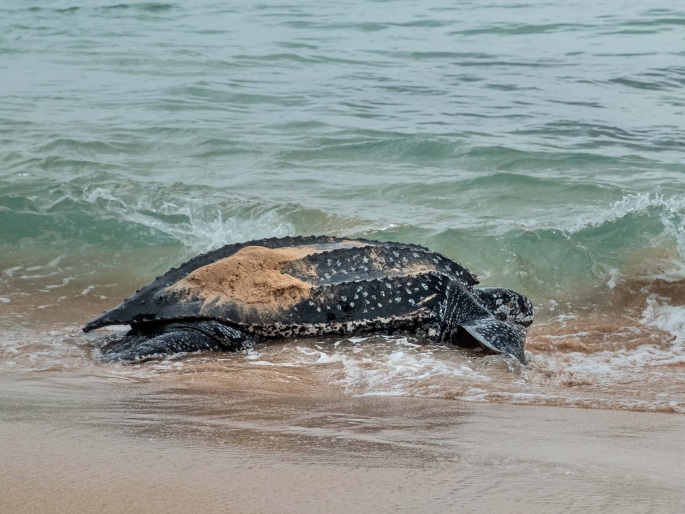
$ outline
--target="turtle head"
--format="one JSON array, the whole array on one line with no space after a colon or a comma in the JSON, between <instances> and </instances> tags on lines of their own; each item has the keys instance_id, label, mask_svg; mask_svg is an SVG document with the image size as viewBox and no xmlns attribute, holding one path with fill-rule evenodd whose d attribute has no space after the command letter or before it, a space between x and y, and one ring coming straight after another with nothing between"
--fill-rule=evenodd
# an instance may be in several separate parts
<instances>
[{"instance_id":1,"label":"turtle head","mask_svg":"<svg viewBox=\"0 0 685 514\"><path fill-rule=\"evenodd\" d=\"M487 309L497 318L503 321L516 324L527 330L533 322L534 314L534 308L531 301L525 296L509 289L501 288L478 288L473 290L474 295L486 309Z\"/></svg>"}]
</instances>

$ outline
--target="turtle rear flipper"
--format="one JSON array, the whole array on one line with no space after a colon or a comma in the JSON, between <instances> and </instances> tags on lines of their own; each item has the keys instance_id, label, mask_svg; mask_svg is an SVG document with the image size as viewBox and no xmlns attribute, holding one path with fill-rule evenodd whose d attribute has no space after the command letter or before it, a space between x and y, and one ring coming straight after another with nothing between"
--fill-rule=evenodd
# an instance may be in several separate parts
<instances>
[{"instance_id":1,"label":"turtle rear flipper","mask_svg":"<svg viewBox=\"0 0 685 514\"><path fill-rule=\"evenodd\" d=\"M518 330L508 323L501 321L492 316L488 316L459 323L459 326L465 330L472 337L485 347L497 353L504 353L512 356L519 360L522 364L526 365L526 360L524 352L525 336L522 330Z\"/></svg>"},{"instance_id":2,"label":"turtle rear flipper","mask_svg":"<svg viewBox=\"0 0 685 514\"><path fill-rule=\"evenodd\" d=\"M106 362L147 360L171 354L202 351L237 351L250 346L251 341L244 333L225 324L214 321L191 321L167 323L152 327L146 325L135 327L125 335L110 343L102 349L102 360Z\"/></svg>"}]
</instances>

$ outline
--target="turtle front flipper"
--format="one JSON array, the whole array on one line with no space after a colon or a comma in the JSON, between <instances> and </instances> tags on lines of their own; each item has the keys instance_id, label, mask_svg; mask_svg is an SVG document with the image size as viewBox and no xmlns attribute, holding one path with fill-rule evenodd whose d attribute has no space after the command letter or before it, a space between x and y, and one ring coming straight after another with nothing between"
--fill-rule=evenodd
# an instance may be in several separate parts
<instances>
[{"instance_id":1,"label":"turtle front flipper","mask_svg":"<svg viewBox=\"0 0 685 514\"><path fill-rule=\"evenodd\" d=\"M522 330L516 328L506 322L501 321L491 316L460 323L460 327L464 329L467 333L485 347L498 353L504 353L512 356L519 360L522 364L526 364L526 360L524 351L525 341L525 336Z\"/></svg>"},{"instance_id":2,"label":"turtle front flipper","mask_svg":"<svg viewBox=\"0 0 685 514\"><path fill-rule=\"evenodd\" d=\"M472 346L474 341L479 345L497 353L503 353L513 356L523 364L527 364L524 352L525 340L525 328L510 320L506 313L497 312L497 316L486 307L490 306L482 302L479 295L456 281L451 281L444 302L440 309L441 329L441 340L464 346ZM464 331L471 337L464 337Z\"/></svg>"},{"instance_id":3,"label":"turtle front flipper","mask_svg":"<svg viewBox=\"0 0 685 514\"><path fill-rule=\"evenodd\" d=\"M222 323L215 321L190 321L186 322L175 322L156 325L146 324L134 328L125 335L107 344L102 350L102 360L106 362L146 360L157 357L163 357L171 354L202 351L237 351L251 346L251 339L241 331Z\"/></svg>"}]
</instances>

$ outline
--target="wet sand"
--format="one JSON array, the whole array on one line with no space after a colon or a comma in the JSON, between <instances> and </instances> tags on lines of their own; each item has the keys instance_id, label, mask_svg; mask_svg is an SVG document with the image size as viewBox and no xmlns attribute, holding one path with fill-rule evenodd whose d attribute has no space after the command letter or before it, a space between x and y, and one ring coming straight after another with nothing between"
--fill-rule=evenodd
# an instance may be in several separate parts
<instances>
[{"instance_id":1,"label":"wet sand","mask_svg":"<svg viewBox=\"0 0 685 514\"><path fill-rule=\"evenodd\" d=\"M354 398L329 390L317 392L314 382L260 391L256 381L232 392L217 386L216 381L187 377L185 382L108 377L95 380L87 375L58 373L24 374L5 373L0 394L2 453L0 457L0 503L2 512L236 512L682 512L685 508L685 468L682 457L685 416L672 414L474 404L423 398Z\"/></svg>"}]
</instances>

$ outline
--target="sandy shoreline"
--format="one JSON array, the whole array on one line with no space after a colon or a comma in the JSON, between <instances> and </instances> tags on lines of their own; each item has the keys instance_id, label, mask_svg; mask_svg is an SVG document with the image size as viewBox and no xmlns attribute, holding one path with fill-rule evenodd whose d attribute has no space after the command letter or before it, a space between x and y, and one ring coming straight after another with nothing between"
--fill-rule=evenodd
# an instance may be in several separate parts
<instances>
[{"instance_id":1,"label":"sandy shoreline","mask_svg":"<svg viewBox=\"0 0 685 514\"><path fill-rule=\"evenodd\" d=\"M4 375L0 406L6 415L0 423L3 450L0 459L0 502L3 512L348 512L493 512L681 512L685 507L685 467L681 459L685 416L665 414L500 405L476 405L455 401L414 398L355 398L330 392L319 395L305 388L282 391L218 391L202 383L180 387L153 382L110 379L93 383L89 377L39 376L34 378Z\"/></svg>"},{"instance_id":2,"label":"sandy shoreline","mask_svg":"<svg viewBox=\"0 0 685 514\"><path fill-rule=\"evenodd\" d=\"M132 285L82 277L56 289L49 286L58 279L52 276L27 285L22 280L8 281L13 301L4 305L2 371L0 375L0 512L23 513L227 512L231 513L318 512L685 512L685 466L682 460L685 416L680 414L522 406L504 402L543 400L605 406L657 408L682 403L681 365L644 369L627 359L621 366L602 361L603 351L565 353L540 335L530 337L532 360L524 376L501 359L471 356L456 349L379 341L365 344L295 341L261 346L251 353L201 355L135 365L104 365L97 360L97 334L90 340L80 333L81 324L129 293ZM449 398L467 398L485 390L489 404L430 398L437 391ZM598 339L620 342L611 324L596 332ZM572 343L576 333L589 331L571 326L561 342Z\"/></svg>"}]
</instances>

